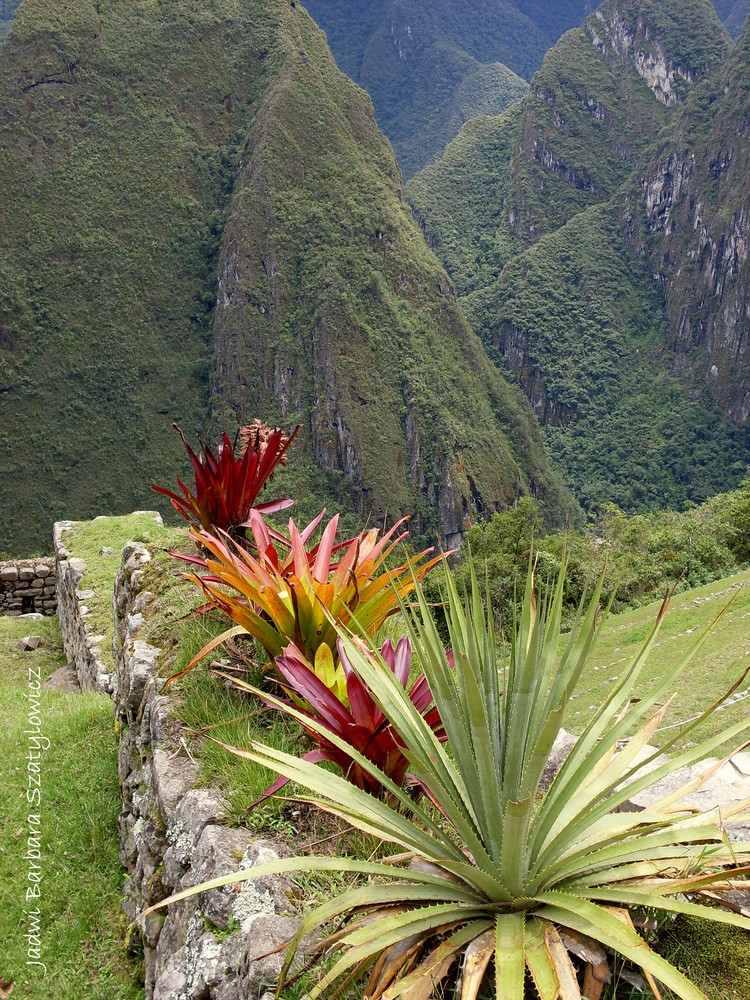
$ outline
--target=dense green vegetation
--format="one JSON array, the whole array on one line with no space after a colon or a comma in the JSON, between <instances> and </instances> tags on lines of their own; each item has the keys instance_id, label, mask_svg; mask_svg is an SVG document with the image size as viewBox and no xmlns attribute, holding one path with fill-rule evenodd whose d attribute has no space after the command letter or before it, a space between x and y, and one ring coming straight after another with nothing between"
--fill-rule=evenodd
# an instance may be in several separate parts
<instances>
[{"instance_id":1,"label":"dense green vegetation","mask_svg":"<svg viewBox=\"0 0 750 1000\"><path fill-rule=\"evenodd\" d=\"M0 831L0 938L3 942L0 975L5 995L21 998L47 997L51 1000L99 1000L104 996L119 1000L133 1000L142 995L137 970L126 957L121 909L122 874L119 860L117 818L121 802L117 780L117 752L110 699L103 695L41 692L41 732L51 743L41 754L40 790L28 783L27 766L34 746L28 734L31 705L29 680L43 679L65 663L58 623L54 618L37 621L0 617L0 703L4 722L0 739L0 780L4 795ZM41 828L41 857L36 863L42 875L39 899L26 897L32 863L27 858ZM43 642L35 652L21 652L16 646L21 637L30 633L30 625ZM25 934L37 934L46 970L26 963L36 958L26 950L35 942ZM27 792L41 791L37 808L27 800ZM29 822L29 814L39 815L39 824Z\"/></svg>"},{"instance_id":2,"label":"dense green vegetation","mask_svg":"<svg viewBox=\"0 0 750 1000\"><path fill-rule=\"evenodd\" d=\"M402 170L407 178L440 154L464 121L483 115L497 115L519 94L517 76L529 81L541 64L545 53L566 31L577 26L598 6L595 0L567 0L553 4L546 0L504 0L478 3L465 0L390 2L367 0L355 4L345 0L309 0L305 5L326 33L338 65L372 95L378 123L394 145ZM748 0L715 0L715 5L730 32L737 37L749 9ZM647 11L649 18L659 15L659 4L652 4ZM673 22L679 35L685 33L679 15Z\"/></svg>"},{"instance_id":3,"label":"dense green vegetation","mask_svg":"<svg viewBox=\"0 0 750 1000\"><path fill-rule=\"evenodd\" d=\"M302 423L290 474L300 495L375 517L418 512L418 531L457 530L473 504L490 508L528 490L549 492L554 519L568 506L548 467L538 429L522 394L499 378L456 306L448 279L426 246L401 197L399 172L387 142L376 129L367 97L337 70L323 38L303 10L267 0L127 4L25 0L0 57L0 463L4 472L0 550L20 554L48 543L51 520L153 506L150 483L170 484L171 470L182 470L181 445L169 426L176 419L191 437L213 425L232 434L239 420L262 414L287 426Z\"/></svg>"},{"instance_id":4,"label":"dense green vegetation","mask_svg":"<svg viewBox=\"0 0 750 1000\"><path fill-rule=\"evenodd\" d=\"M719 495L682 513L672 511L628 516L614 504L606 504L599 517L584 530L545 533L536 503L526 497L512 509L495 515L487 522L474 525L467 533L467 545L486 576L492 601L505 625L511 620L514 598L528 568L530 555L537 559L541 578L558 570L564 551L569 560L565 607L568 618L574 615L586 588L606 564L604 596L612 599L615 613L662 597L671 586L679 592L698 587L750 566L750 481L746 481L739 490ZM469 586L469 565L459 560L456 576L462 586Z\"/></svg>"},{"instance_id":5,"label":"dense green vegetation","mask_svg":"<svg viewBox=\"0 0 750 1000\"><path fill-rule=\"evenodd\" d=\"M610 966L603 951L592 958L562 941L557 959L538 936L539 922L550 936L569 926L625 957L684 999L699 995L683 975L652 952L621 909L655 909L661 918L677 911L750 930L747 917L719 913L699 890L745 874L747 847L726 837L723 810L696 811L675 806L671 796L639 812L618 811L619 804L666 774L687 782L680 768L698 761L729 738L734 748L750 726L742 705L716 707L705 677L706 635L695 637L714 618L722 593L691 593L687 617L670 624L622 617L597 628L601 583L567 639L559 633L564 578L555 585L556 596L534 599L534 581L529 571L522 601L523 609L508 636L510 665L498 676L492 605L484 605L474 577L471 598L461 599L447 573L449 654L437 632L431 606L417 586L413 611L404 614L419 667L424 669L447 735L448 747L440 746L402 688L368 651L368 645L340 630L341 650L397 730L430 801L425 804L393 783L380 801L342 776L279 749L277 739L241 750L243 760L268 767L312 793L305 800L406 852L383 865L375 851L363 865L361 853L285 860L182 891L159 907L217 886L285 871L367 875L307 912L282 969L279 991L301 938L313 928L339 931L336 916L355 916L327 944L337 946L336 966L322 970L309 996L322 998L351 969L353 977L372 971L368 994L380 978L432 994L439 982L452 982L470 940L483 952L468 996L477 998L488 964L494 957L496 995L523 998L525 963L540 983L537 942L547 956L544 976L552 997L559 983L592 979L592 969ZM709 716L698 744L684 740L693 730L683 727L680 750L656 772L635 755L652 739L661 740L666 702L679 682L680 698L671 715L682 728L696 691ZM722 686L725 666L738 667L747 656L745 620L750 602L746 592L725 612L721 665L711 649L712 680ZM566 710L588 728L550 789L542 794L539 783ZM387 780L370 759L352 751L352 759L374 779ZM395 942L386 973L382 963L365 961ZM646 865L633 850L633 837L648 844ZM562 946L578 954L591 968L573 967ZM613 662L597 663L608 640L607 656L625 653ZM740 959L734 982L745 975L746 962ZM658 652L660 665L643 667ZM416 856L419 864L393 868ZM748 816L743 802L733 816ZM613 918L612 906L630 930ZM725 581L731 590L742 581Z\"/></svg>"},{"instance_id":6,"label":"dense green vegetation","mask_svg":"<svg viewBox=\"0 0 750 1000\"><path fill-rule=\"evenodd\" d=\"M481 114L497 114L526 91L525 83L538 67L546 50L566 29L580 23L591 4L585 0L571 0L563 4L527 4L504 0L477 3L466 0L441 0L429 3L413 0L407 4L374 0L353 4L345 0L308 0L305 6L327 34L333 53L342 69L363 86L372 97L378 123L392 143L406 178L437 156L466 120Z\"/></svg>"},{"instance_id":7,"label":"dense green vegetation","mask_svg":"<svg viewBox=\"0 0 750 1000\"><path fill-rule=\"evenodd\" d=\"M718 13L731 35L736 39L742 31L746 21L748 14L750 14L750 4L749 0L713 0L714 4Z\"/></svg>"},{"instance_id":8,"label":"dense green vegetation","mask_svg":"<svg viewBox=\"0 0 750 1000\"><path fill-rule=\"evenodd\" d=\"M736 396L746 379L744 366L729 359L734 342L729 338L724 365L717 357L706 362L705 343L699 335L684 337L678 329L696 285L691 261L700 255L688 197L681 208L690 252L680 249L682 237L658 231L641 210L643 164L655 156L654 136L661 136L659 164L668 163L677 131L683 146L709 159L726 146L711 131L711 123L725 118L708 109L708 98L731 76L727 99L745 108L742 42L736 48L731 69L724 68L730 44L708 0L692 0L687 4L608 4L580 30L570 32L548 53L528 95L517 107L496 118L480 118L466 125L439 162L417 175L406 188L430 240L456 282L464 309L502 371L519 379L544 426L549 453L584 507L593 511L610 500L630 511L686 506L740 482L750 460L749 430L729 419L732 385ZM611 51L618 40L604 29L616 12L630 25L641 46L659 45L673 65L690 74L691 85L675 74L673 92L684 102L664 106L639 74L634 60ZM722 177L717 218L737 218L746 195L742 163L730 150L733 174ZM660 277L662 259L677 276L674 292ZM729 134L738 130L739 109L722 128ZM715 298L702 293L704 326ZM713 360L720 368L706 386L705 373ZM596 47L593 35L608 39Z\"/></svg>"}]
</instances>

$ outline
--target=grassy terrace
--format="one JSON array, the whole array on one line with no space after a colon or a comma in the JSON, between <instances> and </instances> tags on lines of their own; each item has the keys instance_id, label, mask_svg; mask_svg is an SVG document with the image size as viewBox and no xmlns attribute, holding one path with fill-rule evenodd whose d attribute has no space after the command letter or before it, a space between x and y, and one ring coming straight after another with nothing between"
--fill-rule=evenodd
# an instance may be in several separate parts
<instances>
[{"instance_id":1,"label":"grassy terrace","mask_svg":"<svg viewBox=\"0 0 750 1000\"><path fill-rule=\"evenodd\" d=\"M734 596L734 601L696 658L682 676L676 698L664 724L668 726L682 723L704 711L750 667L750 572L744 572L679 595L674 598L642 676L642 689L646 690L685 654L698 637ZM654 622L659 606L658 602L614 616L606 624L589 668L569 706L565 725L575 733L583 728L593 707L601 703L622 670L631 662ZM722 709L697 732L706 738L735 722L750 710L750 685L746 681L733 698L733 704Z\"/></svg>"},{"instance_id":2,"label":"grassy terrace","mask_svg":"<svg viewBox=\"0 0 750 1000\"><path fill-rule=\"evenodd\" d=\"M27 756L35 746L27 732L37 732L29 717L34 708L28 681L45 677L65 663L57 620L0 619L0 709L4 723L0 731L0 787L4 790L0 827L0 978L13 983L13 1000L103 1000L134 1000L141 995L136 968L126 959L120 905L122 880L117 823L120 802L111 701L107 696L42 693L39 711L42 735L51 741L40 762L40 789L32 783ZM32 633L42 636L38 650L24 653L17 648L19 638ZM26 899L27 888L37 884L27 879L40 871L39 897ZM38 920L39 956L27 952L37 943L24 935L34 933L34 920ZM34 853L36 837L41 837L41 858L28 860L23 856ZM46 964L46 976L42 967L25 963L39 959ZM32 796L38 791L42 800L37 804Z\"/></svg>"}]
</instances>

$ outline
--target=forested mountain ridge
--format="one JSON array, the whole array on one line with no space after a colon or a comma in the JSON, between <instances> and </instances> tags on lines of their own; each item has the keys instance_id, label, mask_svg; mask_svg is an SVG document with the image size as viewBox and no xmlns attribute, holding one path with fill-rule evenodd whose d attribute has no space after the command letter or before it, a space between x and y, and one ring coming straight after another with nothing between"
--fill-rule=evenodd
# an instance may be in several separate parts
<instances>
[{"instance_id":1,"label":"forested mountain ridge","mask_svg":"<svg viewBox=\"0 0 750 1000\"><path fill-rule=\"evenodd\" d=\"M373 519L416 513L416 531L452 539L472 512L502 504L527 491L546 498L553 520L573 508L547 463L538 427L523 394L500 377L457 307L451 282L427 247L402 198L399 166L374 121L369 98L337 70L322 34L303 9L281 0L174 1L25 0L0 55L0 464L3 469L0 550L23 553L45 542L52 518L131 509L149 502L149 484L169 481L186 461L170 425L176 419L190 435L258 416L301 427L291 474L317 504L333 497Z\"/></svg>"},{"instance_id":2,"label":"forested mountain ridge","mask_svg":"<svg viewBox=\"0 0 750 1000\"><path fill-rule=\"evenodd\" d=\"M711 397L722 378L706 379L705 353L694 343L681 350L672 331L664 293L670 293L656 266L658 236L644 217L647 166L657 154L655 139L682 127L713 90L727 63L738 80L744 42L732 45L708 0L656 3L607 0L580 28L569 33L550 51L521 104L497 118L480 118L466 125L439 161L411 180L406 189L430 241L456 281L465 309L501 367L516 374L544 424L551 452L586 506L612 499L631 510L696 501L739 479L748 467L747 428L731 422ZM668 249L661 251L687 284L684 269ZM735 335L736 357L743 337Z\"/></svg>"},{"instance_id":3,"label":"forested mountain ridge","mask_svg":"<svg viewBox=\"0 0 750 1000\"><path fill-rule=\"evenodd\" d=\"M340 67L367 90L373 98L378 123L393 144L406 179L440 153L464 121L482 114L498 114L522 93L519 77L529 81L541 65L545 53L567 30L579 26L598 4L593 0L492 0L357 0L308 0L306 7L328 35L329 43ZM717 10L734 37L740 32L750 6L750 0L714 0Z\"/></svg>"},{"instance_id":4,"label":"forested mountain ridge","mask_svg":"<svg viewBox=\"0 0 750 1000\"><path fill-rule=\"evenodd\" d=\"M363 0L355 4L347 0L309 0L305 5L326 33L338 65L369 92L373 100L378 123L393 144L405 177L431 161L455 135L463 122L479 114L497 114L525 92L526 84L540 64L545 52L566 29L578 24L596 6L594 0L568 0L556 4L504 0Z\"/></svg>"},{"instance_id":5,"label":"forested mountain ridge","mask_svg":"<svg viewBox=\"0 0 750 1000\"><path fill-rule=\"evenodd\" d=\"M657 150L629 190L623 211L623 229L638 253L648 257L654 276L664 290L669 327L678 354L700 351L702 373L721 409L742 423L750 418L750 269L747 265L750 235L750 21L733 50L705 86L698 88L660 138Z\"/></svg>"}]
</instances>

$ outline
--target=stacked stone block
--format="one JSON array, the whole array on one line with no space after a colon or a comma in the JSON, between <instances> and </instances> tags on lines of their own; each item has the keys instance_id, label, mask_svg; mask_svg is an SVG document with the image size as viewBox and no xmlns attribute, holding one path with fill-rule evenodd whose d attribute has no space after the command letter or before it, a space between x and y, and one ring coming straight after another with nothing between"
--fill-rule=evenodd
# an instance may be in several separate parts
<instances>
[{"instance_id":1,"label":"stacked stone block","mask_svg":"<svg viewBox=\"0 0 750 1000\"><path fill-rule=\"evenodd\" d=\"M27 613L39 613L50 616L56 614L57 608L55 563L53 558L41 558L0 562L0 614L17 616Z\"/></svg>"},{"instance_id":2,"label":"stacked stone block","mask_svg":"<svg viewBox=\"0 0 750 1000\"><path fill-rule=\"evenodd\" d=\"M173 893L220 876L290 855L284 844L260 838L254 830L225 825L226 802L218 789L200 787L200 766L187 751L178 716L176 695L160 693L173 665L146 638L155 595L143 589L144 570L152 556L144 546L133 541L125 546L113 593L115 674L114 681L115 715L120 736L118 767L122 796L120 860L127 872L123 905L127 922L137 921L144 958L146 1000L244 1000L261 997L276 984L284 952L272 953L296 931L299 919L291 913L294 886L285 876L267 877L215 889L139 920L139 913Z\"/></svg>"}]
</instances>

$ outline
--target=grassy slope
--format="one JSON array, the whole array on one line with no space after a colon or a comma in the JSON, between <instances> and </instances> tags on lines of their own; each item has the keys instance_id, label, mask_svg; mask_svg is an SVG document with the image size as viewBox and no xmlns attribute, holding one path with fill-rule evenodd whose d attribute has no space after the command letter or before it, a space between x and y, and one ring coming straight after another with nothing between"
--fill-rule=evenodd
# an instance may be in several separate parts
<instances>
[{"instance_id":1,"label":"grassy slope","mask_svg":"<svg viewBox=\"0 0 750 1000\"><path fill-rule=\"evenodd\" d=\"M732 685L750 664L750 575L747 571L675 597L642 674L638 689L645 692L683 655L733 597L734 601L713 634L682 676L676 698L664 723L668 726L684 722L705 710ZM604 700L621 671L631 663L653 624L659 607L659 601L639 609L612 616L605 625L591 662L567 711L565 726L574 732L580 732L588 720L589 712ZM734 704L716 713L694 736L707 738L727 727L747 713L750 690L745 682Z\"/></svg>"},{"instance_id":2,"label":"grassy slope","mask_svg":"<svg viewBox=\"0 0 750 1000\"><path fill-rule=\"evenodd\" d=\"M706 392L691 382L691 357L676 362L670 353L664 300L641 259L624 247L619 230L617 197L633 166L648 154L647 139L662 128L669 115L637 74L616 56L601 56L583 29L568 33L549 54L521 106L497 118L483 118L467 124L439 162L414 178L406 188L433 244L456 281L469 317L505 371L513 370L546 423L549 450L585 507L610 499L633 511L699 501L740 481L750 454L746 433L724 418ZM695 0L688 5L648 7L658 36L678 65L695 68L705 56L707 63L720 64L727 42L707 1ZM629 17L636 12L628 3L616 6Z\"/></svg>"},{"instance_id":3,"label":"grassy slope","mask_svg":"<svg viewBox=\"0 0 750 1000\"><path fill-rule=\"evenodd\" d=\"M0 937L2 944L1 978L14 980L13 1000L31 1000L43 996L53 1000L99 1000L103 995L118 1000L135 1000L139 994L136 973L126 959L122 939L120 900L122 877L118 854L117 816L120 809L111 701L106 696L42 693L42 730L52 743L43 758L41 820L43 840L41 914L42 959L49 970L44 979L38 967L27 966L27 942L22 936L30 927L25 898L28 862L23 860L29 828L27 817L32 810L26 799L26 771L28 744L28 666L39 667L42 678L65 663L56 618L42 621L0 618L0 702L4 723L0 737L0 784L5 792L0 828ZM17 651L17 639L31 632L42 635L42 646L33 653Z\"/></svg>"}]
</instances>

